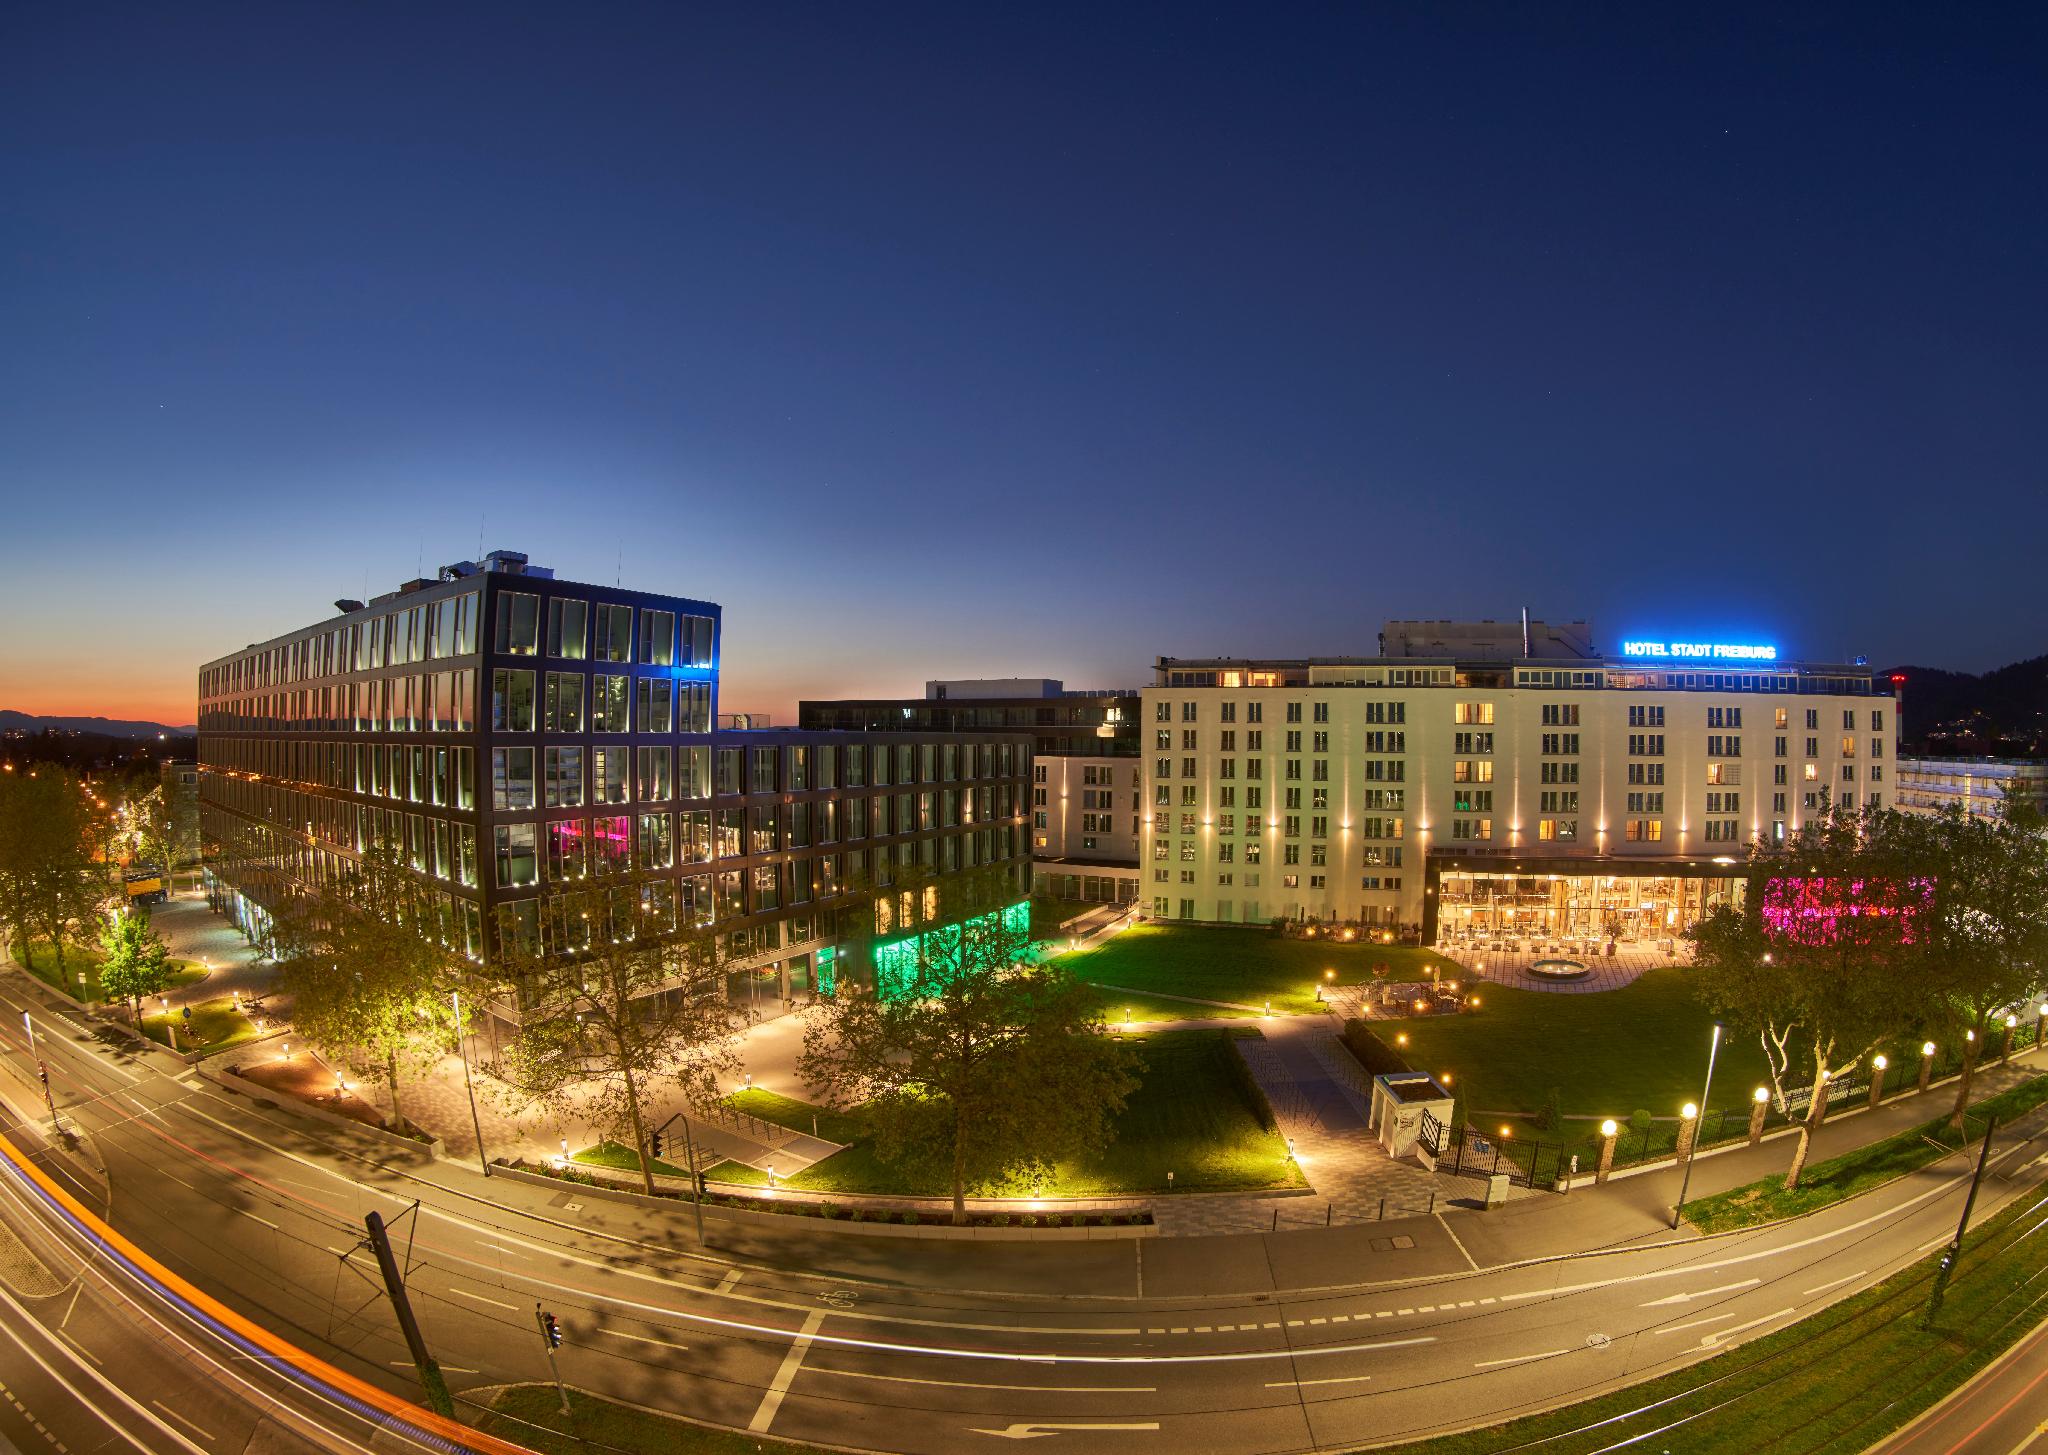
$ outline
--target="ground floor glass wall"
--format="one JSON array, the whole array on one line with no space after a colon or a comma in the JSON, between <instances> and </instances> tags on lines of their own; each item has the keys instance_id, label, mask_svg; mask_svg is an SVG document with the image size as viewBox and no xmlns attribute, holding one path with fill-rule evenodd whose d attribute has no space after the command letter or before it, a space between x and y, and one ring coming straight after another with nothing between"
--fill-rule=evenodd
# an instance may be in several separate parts
<instances>
[{"instance_id":1,"label":"ground floor glass wall","mask_svg":"<svg viewBox=\"0 0 2048 1455\"><path fill-rule=\"evenodd\" d=\"M1716 904L1741 902L1742 881L1735 877L1692 877L1632 874L1530 875L1445 872L1438 881L1438 939L1445 942L1522 937L1658 941L1675 938Z\"/></svg>"}]
</instances>

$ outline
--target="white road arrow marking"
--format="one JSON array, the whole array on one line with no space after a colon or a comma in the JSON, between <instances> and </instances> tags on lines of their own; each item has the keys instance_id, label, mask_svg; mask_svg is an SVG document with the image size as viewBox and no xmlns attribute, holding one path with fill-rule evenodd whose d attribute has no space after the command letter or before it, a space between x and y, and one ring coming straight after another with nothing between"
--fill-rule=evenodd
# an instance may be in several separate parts
<instances>
[{"instance_id":1,"label":"white road arrow marking","mask_svg":"<svg viewBox=\"0 0 2048 1455\"><path fill-rule=\"evenodd\" d=\"M1649 1308L1683 1304L1692 1301L1753 1286L1761 1282L1761 1278L1751 1278L1746 1280L1701 1291L1676 1294L1639 1305L1640 1307Z\"/></svg>"},{"instance_id":2,"label":"white road arrow marking","mask_svg":"<svg viewBox=\"0 0 2048 1455\"><path fill-rule=\"evenodd\" d=\"M970 1431L1005 1439L1020 1440L1044 1437L1063 1431L1117 1431L1156 1431L1161 1427L1156 1423L1027 1423L1019 1422L1002 1429L970 1427Z\"/></svg>"},{"instance_id":3,"label":"white road arrow marking","mask_svg":"<svg viewBox=\"0 0 2048 1455\"><path fill-rule=\"evenodd\" d=\"M1699 1342L1700 1348L1715 1348L1736 1334L1794 1313L1795 1309L1789 1307L1773 1313L1730 1328L1703 1336Z\"/></svg>"}]
</instances>

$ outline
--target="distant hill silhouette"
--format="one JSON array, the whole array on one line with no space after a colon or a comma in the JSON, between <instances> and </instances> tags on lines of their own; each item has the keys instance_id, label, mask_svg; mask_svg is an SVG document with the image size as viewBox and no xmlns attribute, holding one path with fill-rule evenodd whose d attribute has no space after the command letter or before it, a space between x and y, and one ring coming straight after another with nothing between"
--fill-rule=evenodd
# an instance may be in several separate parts
<instances>
[{"instance_id":1,"label":"distant hill silhouette","mask_svg":"<svg viewBox=\"0 0 2048 1455\"><path fill-rule=\"evenodd\" d=\"M2048 756L2048 654L2012 664L1978 675L1910 665L1892 669L1906 677L1900 738L1907 750L1935 755Z\"/></svg>"},{"instance_id":2,"label":"distant hill silhouette","mask_svg":"<svg viewBox=\"0 0 2048 1455\"><path fill-rule=\"evenodd\" d=\"M94 734L115 739L154 739L158 733L190 737L196 733L196 726L174 726L150 721L116 720L93 716L70 717L33 715L14 710L0 709L0 732L20 732L37 733L48 730Z\"/></svg>"}]
</instances>

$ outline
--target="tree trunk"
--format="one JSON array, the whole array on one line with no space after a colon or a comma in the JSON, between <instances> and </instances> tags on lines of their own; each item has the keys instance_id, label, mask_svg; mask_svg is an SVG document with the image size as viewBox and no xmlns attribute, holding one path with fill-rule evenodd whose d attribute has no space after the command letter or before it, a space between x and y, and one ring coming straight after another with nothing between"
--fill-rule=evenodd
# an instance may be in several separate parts
<instances>
[{"instance_id":1,"label":"tree trunk","mask_svg":"<svg viewBox=\"0 0 2048 1455\"><path fill-rule=\"evenodd\" d=\"M954 1125L954 1148L952 1178L952 1190L953 1200L952 1221L955 1226L964 1226L967 1221L964 1199L965 1132L962 1115L956 1102L953 1115Z\"/></svg>"},{"instance_id":2,"label":"tree trunk","mask_svg":"<svg viewBox=\"0 0 2048 1455\"><path fill-rule=\"evenodd\" d=\"M621 1065L635 1153L641 1170L644 1191L649 1197L656 1194L650 1159L647 1150L642 1114L635 1082L630 1068L624 1065L624 1046L620 1044Z\"/></svg>"},{"instance_id":3,"label":"tree trunk","mask_svg":"<svg viewBox=\"0 0 2048 1455\"><path fill-rule=\"evenodd\" d=\"M1976 1027L1976 1037L1966 1040L1963 1061L1949 1123L1951 1129L1961 1131L1971 1091L1979 1051L1982 1044L1982 1025Z\"/></svg>"},{"instance_id":4,"label":"tree trunk","mask_svg":"<svg viewBox=\"0 0 2048 1455\"><path fill-rule=\"evenodd\" d=\"M1788 1191L1798 1187L1808 1156L1813 1135L1818 1131L1826 1114L1827 1100L1825 1078L1816 1081L1814 1094L1806 1116L1800 1124L1794 1147L1793 1159L1786 1175L1785 1186Z\"/></svg>"},{"instance_id":5,"label":"tree trunk","mask_svg":"<svg viewBox=\"0 0 2048 1455\"><path fill-rule=\"evenodd\" d=\"M398 1071L395 1050L387 1051L387 1075L392 1105L394 1128L402 1133L406 1123L400 1104Z\"/></svg>"}]
</instances>

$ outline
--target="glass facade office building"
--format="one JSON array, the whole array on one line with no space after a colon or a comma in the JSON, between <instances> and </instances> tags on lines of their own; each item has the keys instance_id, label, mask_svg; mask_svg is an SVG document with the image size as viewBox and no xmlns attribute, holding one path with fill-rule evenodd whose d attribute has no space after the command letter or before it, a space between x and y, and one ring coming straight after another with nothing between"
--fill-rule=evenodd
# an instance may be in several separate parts
<instances>
[{"instance_id":1,"label":"glass facade office building","mask_svg":"<svg viewBox=\"0 0 2048 1455\"><path fill-rule=\"evenodd\" d=\"M561 581L512 552L461 563L366 605L343 601L332 619L209 662L199 672L200 797L210 899L254 934L265 926L268 905L298 881L320 882L377 841L396 847L429 888L433 934L487 968L498 933L538 931L540 899L552 888L630 869L672 880L678 913L719 927L732 993L765 1013L813 994L854 887L889 884L897 866L921 865L941 875L989 865L1014 865L1018 896L1029 888L1029 847L1023 820L1032 749L1028 735L715 730L722 614L715 603ZM914 929L936 906L879 897L877 933Z\"/></svg>"}]
</instances>

